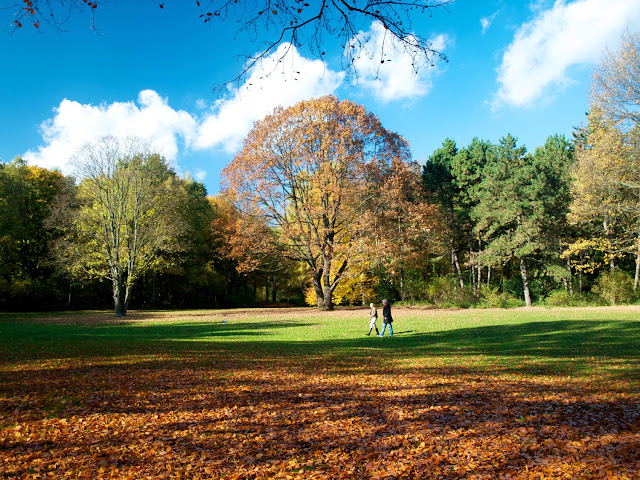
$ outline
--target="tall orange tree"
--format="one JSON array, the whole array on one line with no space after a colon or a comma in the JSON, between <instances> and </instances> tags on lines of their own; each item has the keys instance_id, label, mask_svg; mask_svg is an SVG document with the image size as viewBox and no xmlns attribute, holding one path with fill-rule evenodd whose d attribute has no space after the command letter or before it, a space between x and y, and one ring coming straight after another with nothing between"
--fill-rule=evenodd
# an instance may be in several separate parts
<instances>
[{"instance_id":1,"label":"tall orange tree","mask_svg":"<svg viewBox=\"0 0 640 480\"><path fill-rule=\"evenodd\" d=\"M276 234L274 238L284 247L285 255L292 259L304 262L308 267L320 310L333 309L333 294L352 257L360 255L372 244L366 241L375 234L366 214L375 204L380 191L379 171L393 171L393 163L408 161L410 154L408 145L402 137L385 129L377 117L361 106L349 101L339 101L334 95L301 102L287 109L279 107L272 114L256 124L245 140L243 148L223 171L223 190L245 216L264 219Z\"/></svg>"}]
</instances>

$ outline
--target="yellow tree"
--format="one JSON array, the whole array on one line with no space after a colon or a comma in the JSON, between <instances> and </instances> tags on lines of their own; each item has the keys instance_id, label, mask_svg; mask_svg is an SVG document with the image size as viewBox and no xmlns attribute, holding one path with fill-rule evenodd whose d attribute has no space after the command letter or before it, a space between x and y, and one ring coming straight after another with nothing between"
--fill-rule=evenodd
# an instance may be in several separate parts
<instances>
[{"instance_id":1,"label":"yellow tree","mask_svg":"<svg viewBox=\"0 0 640 480\"><path fill-rule=\"evenodd\" d=\"M636 258L636 269L634 285L637 290L640 274L640 62L640 34L624 34L618 51L608 51L594 71L591 89L592 111L587 145L582 150L577 171L580 178L592 178L592 183L578 181L576 212L585 211L585 204L598 211L602 219L607 244L610 251L613 237L618 244L614 250L624 253L634 251ZM607 218L618 219L618 232L611 232L612 225L606 225ZM585 187L596 195L592 198L580 194L579 189Z\"/></svg>"},{"instance_id":2,"label":"yellow tree","mask_svg":"<svg viewBox=\"0 0 640 480\"><path fill-rule=\"evenodd\" d=\"M272 114L256 124L245 140L243 148L223 171L223 191L248 218L263 218L274 231L289 258L303 262L308 266L319 309L333 309L333 293L344 273L352 256L361 254L367 243L363 241L371 232L364 213L371 208L377 192L375 170L388 170L395 160L408 161L409 147L400 136L383 128L378 118L361 106L349 101L339 101L334 95L320 98L301 102L290 108L277 108Z\"/></svg>"},{"instance_id":3,"label":"yellow tree","mask_svg":"<svg viewBox=\"0 0 640 480\"><path fill-rule=\"evenodd\" d=\"M626 194L621 209L632 218L633 230L629 232L635 239L636 265L634 283L634 289L637 289L640 277L640 86L640 34L627 34L623 36L621 45L617 52L607 52L594 74L592 85L592 103L602 110L608 121L613 122L625 137L627 150L618 185Z\"/></svg>"},{"instance_id":4,"label":"yellow tree","mask_svg":"<svg viewBox=\"0 0 640 480\"><path fill-rule=\"evenodd\" d=\"M570 219L577 223L593 222L601 224L601 234L588 239L582 238L570 245L565 255L580 252L584 250L598 250L603 252L611 270L616 267L616 259L627 255L631 251L636 251L636 274L635 285L637 289L640 261L640 197L640 175L633 146L628 137L615 123L606 121L599 109L595 108L589 115L589 127L584 145L579 145L576 152L576 158L572 173L573 178L572 191L573 199ZM593 264L587 267L593 270Z\"/></svg>"}]
</instances>

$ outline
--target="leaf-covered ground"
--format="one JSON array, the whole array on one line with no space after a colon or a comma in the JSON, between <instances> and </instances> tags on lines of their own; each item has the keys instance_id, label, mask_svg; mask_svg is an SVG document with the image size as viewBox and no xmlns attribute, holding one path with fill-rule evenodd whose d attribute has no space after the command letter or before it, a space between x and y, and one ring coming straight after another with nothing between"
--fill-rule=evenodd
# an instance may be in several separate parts
<instances>
[{"instance_id":1,"label":"leaf-covered ground","mask_svg":"<svg viewBox=\"0 0 640 480\"><path fill-rule=\"evenodd\" d=\"M311 309L168 312L133 312L122 322L103 312L48 315L0 315L0 478L466 478L640 478L640 307L561 310L447 311L394 308L396 337L367 337L366 309L342 309L322 315Z\"/></svg>"}]
</instances>

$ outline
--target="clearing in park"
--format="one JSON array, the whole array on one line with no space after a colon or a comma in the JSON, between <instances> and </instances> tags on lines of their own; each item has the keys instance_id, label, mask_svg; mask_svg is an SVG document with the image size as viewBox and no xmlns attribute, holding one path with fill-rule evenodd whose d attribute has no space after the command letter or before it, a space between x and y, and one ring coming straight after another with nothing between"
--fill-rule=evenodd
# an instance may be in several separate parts
<instances>
[{"instance_id":1,"label":"clearing in park","mask_svg":"<svg viewBox=\"0 0 640 480\"><path fill-rule=\"evenodd\" d=\"M352 308L320 313L314 309L283 309L162 312L135 311L118 320L105 311L52 314L0 314L0 478L301 478L399 478L640 478L640 306L614 308L483 310L446 310L394 307L394 338L368 337L368 308Z\"/></svg>"}]
</instances>

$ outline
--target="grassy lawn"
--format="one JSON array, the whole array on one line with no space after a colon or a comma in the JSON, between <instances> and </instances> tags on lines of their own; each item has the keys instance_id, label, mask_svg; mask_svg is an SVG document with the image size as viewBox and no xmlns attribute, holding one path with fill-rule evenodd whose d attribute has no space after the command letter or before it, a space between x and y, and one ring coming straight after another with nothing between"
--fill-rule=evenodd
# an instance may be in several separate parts
<instances>
[{"instance_id":1,"label":"grassy lawn","mask_svg":"<svg viewBox=\"0 0 640 480\"><path fill-rule=\"evenodd\" d=\"M109 311L44 314L0 314L0 478L515 478L640 478L640 307L609 308L485 310L444 310L394 307L394 338L367 337L367 309L342 309L322 314L313 309L289 309L167 312L133 311L124 319L115 319Z\"/></svg>"}]
</instances>

